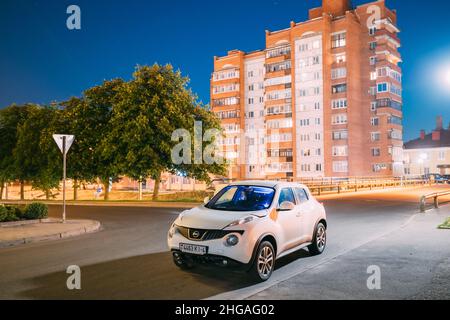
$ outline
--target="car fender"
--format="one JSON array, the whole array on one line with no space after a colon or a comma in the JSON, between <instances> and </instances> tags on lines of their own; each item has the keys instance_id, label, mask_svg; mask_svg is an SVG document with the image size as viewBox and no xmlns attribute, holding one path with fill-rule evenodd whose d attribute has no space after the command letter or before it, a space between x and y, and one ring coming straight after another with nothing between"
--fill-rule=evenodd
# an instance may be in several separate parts
<instances>
[{"instance_id":1,"label":"car fender","mask_svg":"<svg viewBox=\"0 0 450 320\"><path fill-rule=\"evenodd\" d=\"M262 241L265 237L270 236L274 238L276 243L277 248L278 246L278 242L277 238L274 233L268 232L261 235L256 242L254 247L253 250L250 262L249 261L248 267L251 268L256 259L257 251Z\"/></svg>"}]
</instances>

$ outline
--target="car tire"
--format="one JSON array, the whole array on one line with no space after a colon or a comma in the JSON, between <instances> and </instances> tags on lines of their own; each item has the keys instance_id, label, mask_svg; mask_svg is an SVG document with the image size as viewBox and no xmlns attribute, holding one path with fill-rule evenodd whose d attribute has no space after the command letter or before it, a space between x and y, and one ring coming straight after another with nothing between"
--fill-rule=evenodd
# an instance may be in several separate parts
<instances>
[{"instance_id":1,"label":"car tire","mask_svg":"<svg viewBox=\"0 0 450 320\"><path fill-rule=\"evenodd\" d=\"M194 268L194 264L190 261L184 258L181 254L177 253L173 253L173 261L176 266L182 270L189 270Z\"/></svg>"},{"instance_id":2,"label":"car tire","mask_svg":"<svg viewBox=\"0 0 450 320\"><path fill-rule=\"evenodd\" d=\"M308 249L311 255L319 255L323 253L326 247L327 239L326 227L323 223L319 223L316 227L315 232L314 230L313 242L309 247L308 245Z\"/></svg>"},{"instance_id":3,"label":"car tire","mask_svg":"<svg viewBox=\"0 0 450 320\"><path fill-rule=\"evenodd\" d=\"M268 241L263 241L258 247L256 254L255 259L250 272L253 278L258 282L264 282L269 280L274 270L275 266L276 253L272 244Z\"/></svg>"}]
</instances>

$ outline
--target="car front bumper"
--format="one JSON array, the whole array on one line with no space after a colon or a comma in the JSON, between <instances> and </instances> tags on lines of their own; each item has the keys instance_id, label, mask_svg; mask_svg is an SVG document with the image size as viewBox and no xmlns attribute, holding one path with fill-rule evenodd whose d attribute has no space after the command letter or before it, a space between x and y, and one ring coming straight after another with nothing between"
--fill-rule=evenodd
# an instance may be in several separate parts
<instances>
[{"instance_id":1,"label":"car front bumper","mask_svg":"<svg viewBox=\"0 0 450 320\"><path fill-rule=\"evenodd\" d=\"M245 234L231 233L239 238L239 243L235 246L227 246L225 242L225 238L218 239L207 241L193 241L186 238L179 233L175 233L172 237L168 237L168 246L171 251L181 253L183 256L191 258L195 261L216 264L218 263L226 266L229 264L241 264L246 265L251 263L255 243L254 243L248 239L248 234L244 233ZM185 244L208 247L206 255L197 255L190 253L185 253L181 252L180 247L181 243ZM228 261L227 263L223 263L224 260Z\"/></svg>"}]
</instances>

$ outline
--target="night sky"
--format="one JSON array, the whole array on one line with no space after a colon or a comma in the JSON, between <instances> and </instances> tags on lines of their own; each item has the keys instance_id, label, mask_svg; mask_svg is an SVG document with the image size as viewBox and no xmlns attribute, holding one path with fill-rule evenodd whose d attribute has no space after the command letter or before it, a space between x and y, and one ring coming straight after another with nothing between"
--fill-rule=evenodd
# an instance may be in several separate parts
<instances>
[{"instance_id":1,"label":"night sky","mask_svg":"<svg viewBox=\"0 0 450 320\"><path fill-rule=\"evenodd\" d=\"M170 63L190 77L192 88L205 103L209 103L209 81L215 55L221 56L231 49L250 51L263 48L265 43L265 30L277 30L287 28L291 20L298 22L307 20L307 9L321 5L319 0L227 0L225 9L222 1L190 0L50 0L46 1L0 0L0 108L13 103L34 102L44 104L77 96L86 88L100 83L105 79L121 77L129 80L136 64ZM421 129L433 130L436 115L442 115L446 123L450 123L450 2L442 0L417 1L413 0L388 0L389 7L398 10L402 44L404 83L405 140L415 138ZM72 4L80 5L82 13L82 31L69 31L66 27L66 8ZM368 1L353 1L355 5Z\"/></svg>"}]
</instances>

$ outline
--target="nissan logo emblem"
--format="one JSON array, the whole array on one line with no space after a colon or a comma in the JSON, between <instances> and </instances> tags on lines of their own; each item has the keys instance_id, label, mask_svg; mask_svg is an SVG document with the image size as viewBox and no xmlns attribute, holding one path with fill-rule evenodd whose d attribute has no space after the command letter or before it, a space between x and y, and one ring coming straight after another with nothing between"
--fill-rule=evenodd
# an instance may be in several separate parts
<instances>
[{"instance_id":1,"label":"nissan logo emblem","mask_svg":"<svg viewBox=\"0 0 450 320\"><path fill-rule=\"evenodd\" d=\"M199 231L195 231L192 233L192 237L195 238L199 238L200 236L200 232Z\"/></svg>"}]
</instances>

